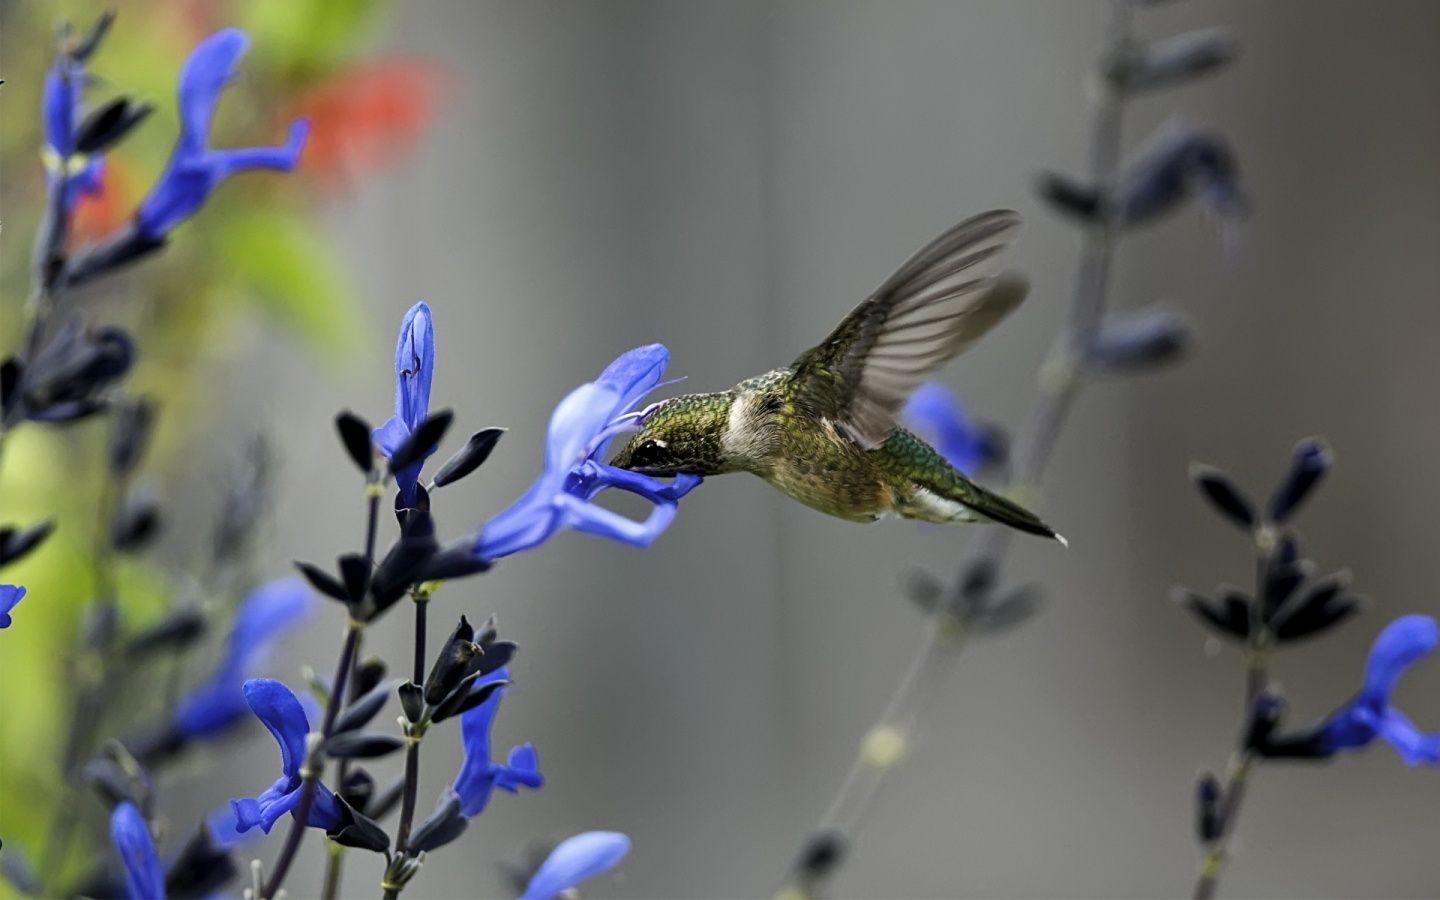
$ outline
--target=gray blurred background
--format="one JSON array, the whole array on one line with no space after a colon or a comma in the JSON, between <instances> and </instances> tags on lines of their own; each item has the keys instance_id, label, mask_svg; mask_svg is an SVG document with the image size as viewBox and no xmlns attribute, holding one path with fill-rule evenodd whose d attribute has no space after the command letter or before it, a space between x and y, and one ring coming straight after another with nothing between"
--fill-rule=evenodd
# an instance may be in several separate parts
<instances>
[{"instance_id":1,"label":"gray blurred background","mask_svg":"<svg viewBox=\"0 0 1440 900\"><path fill-rule=\"evenodd\" d=\"M819 337L913 250L955 220L995 205L1019 208L1029 221L1013 260L1035 283L1027 307L944 375L979 416L1020 423L1075 273L1079 235L1041 210L1030 190L1037 169L1082 170L1086 122L1084 74L1102 35L1107 5L1099 0L951 2L431 2L404 8L388 41L394 50L435 58L458 75L451 100L419 155L341 209L333 221L373 313L373 365L324 372L285 350L235 362L233 403L283 436L286 464L274 560L327 558L356 544L361 500L334 447L328 417L343 405L381 419L389 404L391 334L404 309L421 297L434 307L440 346L434 405L456 407L465 428L504 423L512 430L483 474L446 497L441 521L454 534L505 505L534 476L550 406L626 347L663 340L690 389L713 389L788 360ZM1440 325L1440 3L1188 0L1140 14L1143 35L1220 23L1239 34L1245 56L1224 75L1138 102L1126 131L1131 147L1174 112L1224 131L1238 148L1254 212L1237 258L1224 260L1209 222L1193 208L1124 242L1118 260L1117 305L1173 300L1200 335L1193 359L1147 380L1102 383L1084 394L1060 445L1041 507L1073 547L1024 542L1011 573L1049 586L1050 607L1022 630L967 651L912 756L874 812L836 892L853 897L1160 897L1188 892L1194 869L1190 790L1198 768L1223 766L1237 724L1241 658L1212 644L1165 596L1177 581L1201 589L1249 577L1248 546L1201 505L1185 478L1190 460L1220 464L1259 493L1281 473L1296 438L1326 434L1340 464L1299 523L1322 566L1349 566L1373 607L1348 628L1283 654L1275 667L1299 722L1324 714L1356 688L1368 645L1383 623L1406 611L1440 612L1435 580L1436 343ZM648 552L571 534L441 593L431 609L434 643L460 614L497 615L522 648L494 741L535 741L550 783L537 795L497 797L459 845L429 864L405 896L466 897L501 893L495 865L533 839L599 827L625 830L636 842L621 879L587 889L596 897L768 897L921 638L923 621L897 594L897 575L911 564L948 572L971 536L967 531L842 524L785 501L755 478L716 478L686 501L674 527ZM1409 770L1385 747L1323 765L1262 767L1254 779L1222 892L1231 897L1412 897L1440 895L1440 773ZM252 793L273 778L274 749L262 733L207 792ZM1422 726L1440 727L1440 664L1433 660L1404 681L1398 700ZM329 608L278 667L330 666L343 620ZM425 744L422 810L456 772L459 738L441 731ZM372 639L397 659L407 655L409 620L394 615ZM352 854L346 893L369 895L379 870ZM319 883L317 852L291 880L296 895Z\"/></svg>"}]
</instances>

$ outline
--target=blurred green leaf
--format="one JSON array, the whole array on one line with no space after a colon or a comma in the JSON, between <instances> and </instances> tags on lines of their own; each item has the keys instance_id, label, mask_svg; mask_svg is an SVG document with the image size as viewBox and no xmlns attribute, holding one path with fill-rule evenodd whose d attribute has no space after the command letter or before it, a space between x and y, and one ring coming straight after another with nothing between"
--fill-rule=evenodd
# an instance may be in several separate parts
<instances>
[{"instance_id":1,"label":"blurred green leaf","mask_svg":"<svg viewBox=\"0 0 1440 900\"><path fill-rule=\"evenodd\" d=\"M248 299L253 299L261 310L279 324L295 332L313 350L334 360L357 347L362 335L350 285L329 243L304 219L274 210L236 210L217 224L219 246L226 250L218 265L221 284L240 288Z\"/></svg>"},{"instance_id":2,"label":"blurred green leaf","mask_svg":"<svg viewBox=\"0 0 1440 900\"><path fill-rule=\"evenodd\" d=\"M296 69L310 71L327 69L353 52L357 45L371 38L383 22L381 13L389 4L377 0L256 0L236 10L239 25L250 33L257 51Z\"/></svg>"}]
</instances>

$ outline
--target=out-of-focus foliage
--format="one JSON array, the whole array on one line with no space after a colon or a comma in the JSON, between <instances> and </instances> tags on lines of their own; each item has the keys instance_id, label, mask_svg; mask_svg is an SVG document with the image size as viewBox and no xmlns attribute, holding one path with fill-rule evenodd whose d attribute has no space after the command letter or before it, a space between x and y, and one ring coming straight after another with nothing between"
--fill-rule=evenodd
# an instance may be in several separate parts
<instances>
[{"instance_id":1,"label":"out-of-focus foliage","mask_svg":"<svg viewBox=\"0 0 1440 900\"><path fill-rule=\"evenodd\" d=\"M248 319L331 365L342 364L367 335L354 286L323 232L318 216L357 175L395 158L376 146L408 148L428 121L438 80L433 70L415 61L385 61L367 53L390 15L386 0L160 0L118 4L118 20L92 64L91 106L122 91L155 105L155 113L106 159L102 192L79 203L71 223L74 246L96 240L130 216L167 161L178 125L174 83L183 58L200 39L222 27L239 26L251 34L252 50L219 106L213 132L215 147L281 141L286 124L296 116L310 117L316 154L306 153L294 175L248 174L220 188L204 214L178 229L164 252L137 265L99 290L81 289L65 301L84 314L123 323L144 350L132 381L133 391L153 397L162 411L150 472L163 478L165 458L216 415L204 369L206 361L233 354ZM47 818L26 811L51 808L59 794L57 760L69 701L64 668L77 639L79 613L91 596L93 535L101 480L92 462L104 449L104 426L85 424L61 432L30 427L9 438L0 479L0 499L7 521L30 522L56 516L62 525L44 547L6 573L31 591L16 613L25 624L23 640L7 640L0 656L0 679L26 689L10 691L0 723L0 747L8 748L0 774L0 832L7 845L40 849ZM0 99L3 230L0 250L0 342L13 351L29 286L30 243L44 206L45 182L40 156L40 91L59 22L86 27L111 3L64 0L52 3L6 4L0 55L5 61ZM150 562L128 561L120 565L120 591L128 622L143 624L166 606L172 594L194 586ZM152 705L109 711L115 721L142 720L162 705L158 695ZM140 705L144 690L124 694Z\"/></svg>"}]
</instances>

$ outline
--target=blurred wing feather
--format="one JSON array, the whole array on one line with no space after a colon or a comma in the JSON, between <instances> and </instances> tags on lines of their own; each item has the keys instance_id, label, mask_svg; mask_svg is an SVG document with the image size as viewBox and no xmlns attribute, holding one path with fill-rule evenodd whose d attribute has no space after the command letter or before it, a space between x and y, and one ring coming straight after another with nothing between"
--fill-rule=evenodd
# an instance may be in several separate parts
<instances>
[{"instance_id":1,"label":"blurred wing feather","mask_svg":"<svg viewBox=\"0 0 1440 900\"><path fill-rule=\"evenodd\" d=\"M1025 279L1013 274L995 277L996 258L1013 237L1021 220L1013 211L995 209L955 225L914 255L868 299L857 306L822 343L795 361L799 402L811 414L832 419L855 441L869 450L884 442L906 400L924 379L991 329L1022 301L1026 292Z\"/></svg>"}]
</instances>

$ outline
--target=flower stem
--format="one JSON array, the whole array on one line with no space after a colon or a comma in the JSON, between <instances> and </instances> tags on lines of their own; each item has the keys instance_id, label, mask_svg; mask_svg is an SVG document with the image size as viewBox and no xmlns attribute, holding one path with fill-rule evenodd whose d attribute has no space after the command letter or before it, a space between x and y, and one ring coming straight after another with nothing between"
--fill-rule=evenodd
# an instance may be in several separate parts
<instances>
[{"instance_id":1,"label":"flower stem","mask_svg":"<svg viewBox=\"0 0 1440 900\"><path fill-rule=\"evenodd\" d=\"M334 900L338 895L345 856L345 847L333 841L327 841L327 860L322 893L322 900ZM357 699L359 686L355 674L363 641L363 633L357 640L356 650L351 659L350 672L348 678L348 703ZM336 780L337 789L343 788L348 772L350 760L346 757L338 762Z\"/></svg>"},{"instance_id":2,"label":"flower stem","mask_svg":"<svg viewBox=\"0 0 1440 900\"><path fill-rule=\"evenodd\" d=\"M283 883L303 839L324 765L323 755L316 753L319 758L312 762L307 758L299 802L292 812L291 826L271 876L257 900L272 900ZM321 741L329 737L344 697L364 625L352 619L349 623L329 695L320 734ZM366 572L373 568L381 492L373 475L366 492L368 502L365 552Z\"/></svg>"},{"instance_id":3,"label":"flower stem","mask_svg":"<svg viewBox=\"0 0 1440 900\"><path fill-rule=\"evenodd\" d=\"M423 730L418 729L409 736L406 754L401 813L396 835L395 845L397 854L405 856L412 829L418 793L420 743L423 736ZM411 591L415 611L414 628L413 683L424 684L426 665L426 626L429 595L427 591L418 588ZM404 885L398 886L382 884L383 893L386 898L397 898Z\"/></svg>"},{"instance_id":4,"label":"flower stem","mask_svg":"<svg viewBox=\"0 0 1440 900\"><path fill-rule=\"evenodd\" d=\"M1251 726L1256 701L1268 685L1268 655L1271 639L1262 610L1274 536L1266 527L1256 533L1257 556L1254 601L1251 606L1251 625L1247 641L1245 685L1239 735L1227 767L1227 773L1220 801L1220 816L1216 836L1203 847L1204 852L1192 893L1193 900L1209 900L1215 896L1220 875L1228 858L1228 847L1235 829L1255 755L1247 745L1246 736Z\"/></svg>"},{"instance_id":5,"label":"flower stem","mask_svg":"<svg viewBox=\"0 0 1440 900\"><path fill-rule=\"evenodd\" d=\"M776 897L803 898L820 896L843 865L845 850L855 837L881 786L902 760L915 739L920 719L954 668L964 642L959 620L950 611L938 611L912 664L893 693L878 721L866 732L856 759L814 834L840 839L839 853L823 866L806 872L799 866ZM1013 493L1030 494L1037 490L1072 404L1082 384L1077 364L1102 322L1108 299L1113 251L1120 212L1108 201L1098 222L1088 229L1065 327L1039 370L1041 394L1016 444ZM1118 96L1107 92L1098 99L1091 125L1089 164L1091 180L1101 197L1110 197L1118 179L1123 108ZM989 562L997 571L1009 547L1014 532L997 527L984 530L973 541L968 559ZM1130 0L1114 0L1107 36L1107 56L1130 41Z\"/></svg>"}]
</instances>

